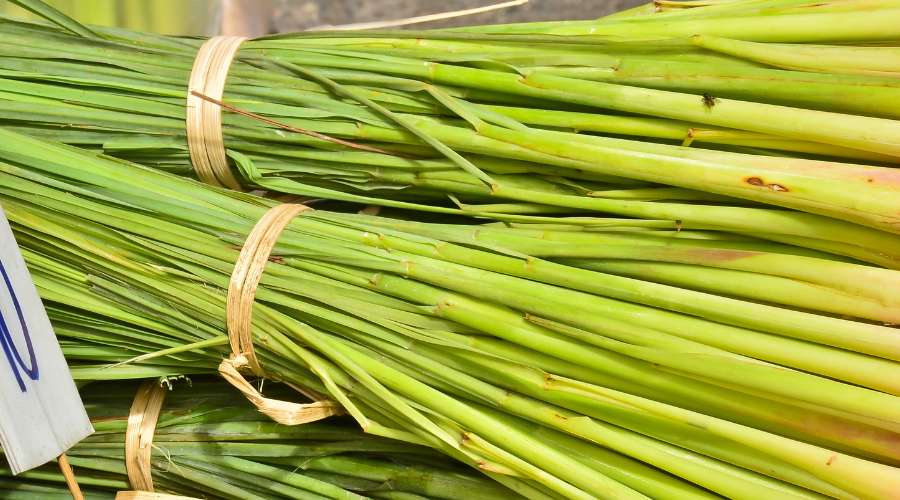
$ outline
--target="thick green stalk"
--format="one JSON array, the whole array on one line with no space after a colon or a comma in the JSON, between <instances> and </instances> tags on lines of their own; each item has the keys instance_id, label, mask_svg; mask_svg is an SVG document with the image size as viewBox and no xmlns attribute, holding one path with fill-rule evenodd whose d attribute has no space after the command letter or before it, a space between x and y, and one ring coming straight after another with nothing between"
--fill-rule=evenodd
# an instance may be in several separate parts
<instances>
[{"instance_id":1,"label":"thick green stalk","mask_svg":"<svg viewBox=\"0 0 900 500\"><path fill-rule=\"evenodd\" d=\"M541 73L585 80L609 82L626 85L698 94L707 94L717 98L725 97L747 101L760 101L803 108L889 118L900 118L900 105L896 105L900 91L897 80L891 76L822 74L778 69L720 65L721 67L704 62L691 62L640 60L624 60L611 67L565 67L537 66L526 69L528 73Z\"/></svg>"},{"instance_id":2,"label":"thick green stalk","mask_svg":"<svg viewBox=\"0 0 900 500\"><path fill-rule=\"evenodd\" d=\"M890 200L898 190L895 169L743 155L656 145L649 145L621 140L584 137L573 140L559 133L544 131L512 131L485 124L478 132L489 137L513 143L539 152L572 159L591 158L601 160L595 168L602 173L647 180L661 180L668 184L710 191L725 195L793 208L856 222L897 233L897 222L892 215L897 209ZM869 191L879 200L861 200L860 192Z\"/></svg>"},{"instance_id":3,"label":"thick green stalk","mask_svg":"<svg viewBox=\"0 0 900 500\"><path fill-rule=\"evenodd\" d=\"M678 20L661 18L656 22L651 15L648 21L636 20L622 20L618 22L586 22L576 25L551 25L542 30L531 30L526 24L520 32L556 35L573 35L584 34L641 38L676 37L688 37L699 33L759 42L799 42L814 43L819 42L880 41L897 39L897 33L893 28L900 19L900 6L896 2L886 1L882 10L872 10L860 9L855 11L852 3L847 7L851 11L843 12L839 11L829 12L830 4L808 7L780 15L718 17ZM507 33L515 33L517 30L500 28ZM817 8L826 12L815 13Z\"/></svg>"},{"instance_id":4,"label":"thick green stalk","mask_svg":"<svg viewBox=\"0 0 900 500\"><path fill-rule=\"evenodd\" d=\"M819 310L848 317L857 317L894 324L900 322L896 307L888 306L850 294L797 280L747 272L676 263L604 259L565 259L563 263L610 274L629 277L724 295L737 296L761 302L776 303L807 310Z\"/></svg>"},{"instance_id":5,"label":"thick green stalk","mask_svg":"<svg viewBox=\"0 0 900 500\"><path fill-rule=\"evenodd\" d=\"M900 146L897 139L899 126L894 120L804 109L723 98L719 99L710 107L703 96L596 82L532 73L522 78L518 85L534 88L534 94L543 94L543 98L551 98L608 109L663 117L782 136L788 138L831 144L900 157ZM859 126L872 131L874 136L863 134ZM790 117L790 120L770 120L772 116Z\"/></svg>"},{"instance_id":6,"label":"thick green stalk","mask_svg":"<svg viewBox=\"0 0 900 500\"><path fill-rule=\"evenodd\" d=\"M696 35L691 38L692 43L700 47L765 64L786 69L827 73L841 73L896 77L900 76L900 49L893 47L851 47L818 45L764 44L703 35Z\"/></svg>"},{"instance_id":7,"label":"thick green stalk","mask_svg":"<svg viewBox=\"0 0 900 500\"><path fill-rule=\"evenodd\" d=\"M704 126L675 120L638 116L625 116L578 112L537 109L493 105L488 108L525 124L564 129L576 132L600 132L608 134L676 140L689 144L725 144L769 148L774 150L793 151L825 156L843 157L857 160L862 159L877 162L895 162L896 158L892 156L871 154L859 150L855 150L819 143L786 140L779 137L737 130Z\"/></svg>"}]
</instances>

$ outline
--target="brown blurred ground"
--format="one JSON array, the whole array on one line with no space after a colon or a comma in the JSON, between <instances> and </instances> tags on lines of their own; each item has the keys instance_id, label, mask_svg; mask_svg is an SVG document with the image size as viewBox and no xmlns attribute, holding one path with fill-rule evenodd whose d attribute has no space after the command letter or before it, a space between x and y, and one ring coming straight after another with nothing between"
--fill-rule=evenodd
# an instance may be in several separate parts
<instances>
[{"instance_id":1,"label":"brown blurred ground","mask_svg":"<svg viewBox=\"0 0 900 500\"><path fill-rule=\"evenodd\" d=\"M499 0L282 0L275 0L271 28L280 32L301 30L315 26L391 20L483 6L499 2ZM646 2L646 0L531 0L528 4L464 17L414 25L418 28L433 28L465 25L507 23L533 21L595 18Z\"/></svg>"}]
</instances>

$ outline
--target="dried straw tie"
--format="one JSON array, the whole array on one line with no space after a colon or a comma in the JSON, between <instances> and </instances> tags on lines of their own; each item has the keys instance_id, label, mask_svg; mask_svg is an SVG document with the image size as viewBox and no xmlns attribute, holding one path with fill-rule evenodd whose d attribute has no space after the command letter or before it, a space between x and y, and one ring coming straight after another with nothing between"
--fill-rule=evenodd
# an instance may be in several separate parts
<instances>
[{"instance_id":1,"label":"dried straw tie","mask_svg":"<svg viewBox=\"0 0 900 500\"><path fill-rule=\"evenodd\" d=\"M261 411L277 422L288 425L296 425L317 420L340 413L339 405L331 401L319 401L309 404L300 404L264 398L238 371L245 366L257 376L264 377L252 344L252 310L256 289L269 256L279 235L294 216L310 208L300 205L284 204L273 208L262 217L248 237L236 262L229 286L227 304L227 323L233 356L219 365L219 373L240 391ZM244 37L219 36L208 39L199 49L193 65L188 89L186 126L188 147L192 163L199 179L208 184L240 190L241 186L228 165L221 125L221 101L229 67Z\"/></svg>"},{"instance_id":2,"label":"dried straw tie","mask_svg":"<svg viewBox=\"0 0 900 500\"><path fill-rule=\"evenodd\" d=\"M245 37L227 36L216 36L207 40L197 52L191 72L187 95L186 126L187 141L191 162L199 179L205 183L241 191L241 185L232 173L227 161L221 123L221 107L194 94L195 91L205 96L221 101L228 72L232 61Z\"/></svg>"},{"instance_id":3,"label":"dried straw tie","mask_svg":"<svg viewBox=\"0 0 900 500\"><path fill-rule=\"evenodd\" d=\"M130 410L125 437L125 464L129 482L135 491L122 491L117 493L116 500L194 500L189 497L170 495L155 493L151 473L152 467L151 463L152 443L158 421L166 395L166 389L157 381L147 381L140 386Z\"/></svg>"},{"instance_id":4,"label":"dried straw tie","mask_svg":"<svg viewBox=\"0 0 900 500\"><path fill-rule=\"evenodd\" d=\"M166 394L166 392L157 381L147 381L140 386L131 407L128 419L125 440L125 460L126 470L132 489L153 492L153 483L151 475L151 465L152 443L156 427Z\"/></svg>"},{"instance_id":5,"label":"dried straw tie","mask_svg":"<svg viewBox=\"0 0 900 500\"><path fill-rule=\"evenodd\" d=\"M258 377L265 377L254 350L252 339L252 310L258 285L272 250L281 233L294 217L311 208L298 204L281 204L270 209L262 216L246 239L232 273L228 290L226 310L228 331L233 355L230 359L223 360L219 367L219 372L225 379L239 390L262 412L277 422L287 425L297 425L323 419L341 412L340 406L333 401L322 400L307 404L301 404L265 398L244 378L238 369L247 368Z\"/></svg>"}]
</instances>

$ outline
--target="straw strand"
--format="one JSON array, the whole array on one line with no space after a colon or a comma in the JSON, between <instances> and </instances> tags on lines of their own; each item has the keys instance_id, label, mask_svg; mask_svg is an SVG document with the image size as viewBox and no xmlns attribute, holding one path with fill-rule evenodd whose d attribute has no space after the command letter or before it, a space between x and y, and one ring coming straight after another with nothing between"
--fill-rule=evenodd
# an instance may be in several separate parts
<instances>
[{"instance_id":1,"label":"straw strand","mask_svg":"<svg viewBox=\"0 0 900 500\"><path fill-rule=\"evenodd\" d=\"M76 478L74 474L74 471L69 462L67 455L64 453L58 457L58 463L67 485L74 500L84 500L84 497Z\"/></svg>"}]
</instances>

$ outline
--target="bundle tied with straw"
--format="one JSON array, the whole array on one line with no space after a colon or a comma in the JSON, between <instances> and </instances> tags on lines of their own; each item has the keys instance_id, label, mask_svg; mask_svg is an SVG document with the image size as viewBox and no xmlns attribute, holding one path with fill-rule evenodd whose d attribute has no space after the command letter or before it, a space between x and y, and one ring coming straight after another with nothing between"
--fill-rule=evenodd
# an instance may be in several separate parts
<instances>
[{"instance_id":1,"label":"bundle tied with straw","mask_svg":"<svg viewBox=\"0 0 900 500\"><path fill-rule=\"evenodd\" d=\"M717 495L792 498L888 496L898 488L898 343L895 329L868 322L739 299L595 271L577 255L578 267L555 262L572 241L609 235L512 227L429 224L319 210L302 210L284 226L260 279L250 325L255 354L265 376L337 402L367 433L431 447L474 467L527 498L690 498ZM222 189L3 130L0 145L0 197L77 378L109 378L214 371L228 351L226 290L248 236L265 216L286 209L272 200ZM762 244L764 260L836 269L832 279L850 286L869 274L896 288L896 271L831 258L826 254ZM635 232L637 238L664 240L672 235Z\"/></svg>"},{"instance_id":2,"label":"bundle tied with straw","mask_svg":"<svg viewBox=\"0 0 900 500\"><path fill-rule=\"evenodd\" d=\"M468 495L488 499L516 498L515 494L425 448L363 434L347 422L329 422L289 428L272 422L249 406L225 384L200 378L188 381L154 380L141 383L96 382L81 389L98 432L69 451L86 499L151 500L232 499L315 499L360 500L366 498L413 500L462 498ZM0 471L0 490L4 498L72 498L60 485L64 478L49 465L11 480L9 470ZM274 385L269 389L275 394L286 394Z\"/></svg>"},{"instance_id":3,"label":"bundle tied with straw","mask_svg":"<svg viewBox=\"0 0 900 500\"><path fill-rule=\"evenodd\" d=\"M474 28L449 32L288 35L249 41L219 39L203 42L108 30L84 31L62 19L58 28L1 22L0 111L5 124L34 136L85 146L215 184L498 219L506 225L432 224L309 209L206 186L8 131L0 131L0 194L79 378L114 378L222 370L272 416L280 414L236 370L284 381L321 403L290 406L287 416L344 409L369 433L431 447L467 463L527 498L887 497L899 488L897 370L897 299L897 140L894 77L877 63L847 64L854 50L890 59L898 10L892 0L872 6L858 0L811 6L792 0L764 0L632 12L593 22ZM812 64L800 44L781 48L782 59L759 55L769 42L828 43L828 59ZM838 30L808 30L815 21L846 20ZM871 40L885 43L885 51L869 51ZM595 113L598 108L642 116ZM628 218L596 218L594 211Z\"/></svg>"},{"instance_id":4,"label":"bundle tied with straw","mask_svg":"<svg viewBox=\"0 0 900 500\"><path fill-rule=\"evenodd\" d=\"M636 11L588 22L544 23L423 32L301 33L254 39L215 38L205 41L97 28L91 30L53 16L59 27L0 21L0 119L5 126L234 188L255 189L434 212L489 217L509 222L599 227L609 222L596 214L649 221L667 228L735 233L839 255L893 269L900 258L896 169L900 131L897 79L888 69L896 54L898 1L888 0L872 5L863 0L811 5L799 0L745 0L707 5L666 3L654 14ZM827 57L810 62L808 43L827 44ZM840 24L840 29L808 30L823 23Z\"/></svg>"}]
</instances>

